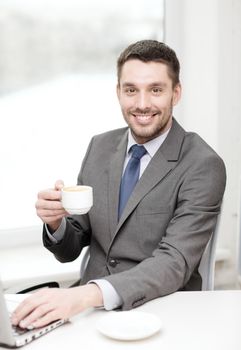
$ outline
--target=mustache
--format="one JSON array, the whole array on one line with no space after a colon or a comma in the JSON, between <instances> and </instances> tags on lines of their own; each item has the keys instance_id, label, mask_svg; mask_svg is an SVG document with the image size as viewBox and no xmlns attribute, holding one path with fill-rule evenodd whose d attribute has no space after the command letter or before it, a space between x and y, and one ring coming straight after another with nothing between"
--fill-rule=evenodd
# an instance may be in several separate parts
<instances>
[{"instance_id":1,"label":"mustache","mask_svg":"<svg viewBox=\"0 0 241 350\"><path fill-rule=\"evenodd\" d=\"M161 112L158 110L152 110L151 108L139 109L141 108L136 108L132 110L130 110L130 113L135 114L147 115L148 114L157 114Z\"/></svg>"}]
</instances>

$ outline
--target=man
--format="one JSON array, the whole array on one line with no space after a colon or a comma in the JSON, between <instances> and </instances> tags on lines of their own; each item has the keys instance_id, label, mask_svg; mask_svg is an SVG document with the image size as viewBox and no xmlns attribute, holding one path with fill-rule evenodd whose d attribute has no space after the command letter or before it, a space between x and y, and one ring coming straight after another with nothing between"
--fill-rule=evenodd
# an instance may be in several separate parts
<instances>
[{"instance_id":1,"label":"man","mask_svg":"<svg viewBox=\"0 0 241 350\"><path fill-rule=\"evenodd\" d=\"M64 182L57 181L54 189L40 192L36 203L37 213L45 224L43 236L44 245L62 262L71 261L78 257L83 247L90 244L90 259L80 286L67 289L48 289L39 291L22 303L13 316L12 322L23 327L31 326L38 327L60 318L67 318L87 308L104 306L108 310L118 308L126 310L136 307L152 299L172 293L179 290L201 290L201 279L198 270L200 259L214 229L224 192L226 179L224 164L217 154L196 134L185 132L172 116L173 107L178 103L181 95L181 87L179 79L179 63L175 53L165 44L150 40L144 40L129 46L118 58L118 76L117 93L123 115L128 127L108 132L93 138L86 153L78 179L78 183L92 186L94 190L94 206L87 215L69 217L62 207L60 190ZM130 188L136 174L139 181ZM142 155L137 156L133 154L141 150ZM136 165L131 171L131 163Z\"/></svg>"}]
</instances>

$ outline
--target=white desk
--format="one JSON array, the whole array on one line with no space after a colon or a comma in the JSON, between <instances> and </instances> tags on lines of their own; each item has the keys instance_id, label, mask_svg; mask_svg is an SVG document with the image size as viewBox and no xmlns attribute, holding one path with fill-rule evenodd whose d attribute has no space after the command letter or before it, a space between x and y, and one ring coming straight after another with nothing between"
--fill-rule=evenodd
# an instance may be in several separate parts
<instances>
[{"instance_id":1,"label":"white desk","mask_svg":"<svg viewBox=\"0 0 241 350\"><path fill-rule=\"evenodd\" d=\"M45 335L26 346L26 350L78 349L87 350L116 350L114 349L148 350L241 350L241 291L216 291L212 292L178 292L166 297L160 298L150 302L135 310L150 312L159 315L163 322L163 328L161 332L151 337L144 340L129 342L124 342L113 340L99 334L95 327L97 322L107 311L101 310L90 310L73 318L71 322Z\"/></svg>"}]
</instances>

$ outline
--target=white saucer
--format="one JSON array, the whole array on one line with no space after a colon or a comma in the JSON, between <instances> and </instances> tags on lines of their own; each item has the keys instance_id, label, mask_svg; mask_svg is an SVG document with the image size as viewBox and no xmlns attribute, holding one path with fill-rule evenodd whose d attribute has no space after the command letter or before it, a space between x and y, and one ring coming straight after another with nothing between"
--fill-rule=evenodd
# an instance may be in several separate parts
<instances>
[{"instance_id":1,"label":"white saucer","mask_svg":"<svg viewBox=\"0 0 241 350\"><path fill-rule=\"evenodd\" d=\"M97 328L99 332L108 337L119 340L137 340L146 338L158 332L162 327L162 323L159 317L153 314L145 312L130 310L132 311L126 311L110 312L101 318L97 325Z\"/></svg>"}]
</instances>

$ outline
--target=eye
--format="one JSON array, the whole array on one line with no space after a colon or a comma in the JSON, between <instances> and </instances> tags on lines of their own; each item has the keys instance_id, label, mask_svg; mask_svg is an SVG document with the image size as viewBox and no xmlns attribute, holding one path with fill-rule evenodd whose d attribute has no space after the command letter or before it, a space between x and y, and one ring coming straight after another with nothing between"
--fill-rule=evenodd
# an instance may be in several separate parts
<instances>
[{"instance_id":1,"label":"eye","mask_svg":"<svg viewBox=\"0 0 241 350\"><path fill-rule=\"evenodd\" d=\"M128 95L132 95L136 93L136 89L133 87L128 87L124 89L124 92Z\"/></svg>"},{"instance_id":2,"label":"eye","mask_svg":"<svg viewBox=\"0 0 241 350\"><path fill-rule=\"evenodd\" d=\"M154 87L153 86L152 91L155 95L157 95L161 94L162 90L162 88L158 87Z\"/></svg>"}]
</instances>

